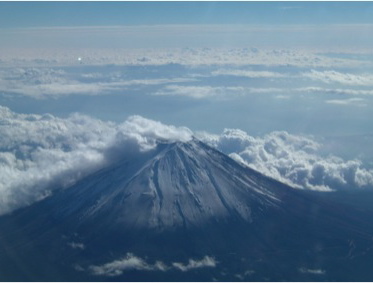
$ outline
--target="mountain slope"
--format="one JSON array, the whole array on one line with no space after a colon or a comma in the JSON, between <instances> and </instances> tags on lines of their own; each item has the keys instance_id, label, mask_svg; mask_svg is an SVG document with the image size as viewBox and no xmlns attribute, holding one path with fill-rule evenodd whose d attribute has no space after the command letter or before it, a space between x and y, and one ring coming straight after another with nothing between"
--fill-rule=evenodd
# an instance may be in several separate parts
<instances>
[{"instance_id":1,"label":"mountain slope","mask_svg":"<svg viewBox=\"0 0 373 283\"><path fill-rule=\"evenodd\" d=\"M341 202L331 194L319 193L296 190L241 165L225 155L197 140L186 143L159 143L154 150L124 159L85 178L71 187L61 191L42 201L0 218L0 279L11 280L95 281L109 278L120 281L151 280L239 280L345 280L347 275L341 275L340 268L359 268L364 271L364 263L372 259L373 241L372 210L361 210ZM359 279L372 274L360 272Z\"/></svg>"}]
</instances>

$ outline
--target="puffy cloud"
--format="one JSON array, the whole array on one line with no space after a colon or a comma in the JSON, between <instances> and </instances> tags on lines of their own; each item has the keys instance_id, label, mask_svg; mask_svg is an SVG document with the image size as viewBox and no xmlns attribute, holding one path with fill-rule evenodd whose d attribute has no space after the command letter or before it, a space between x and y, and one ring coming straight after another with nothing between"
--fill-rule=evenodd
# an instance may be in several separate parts
<instances>
[{"instance_id":1,"label":"puffy cloud","mask_svg":"<svg viewBox=\"0 0 373 283\"><path fill-rule=\"evenodd\" d=\"M123 142L127 143L128 140L135 140L141 151L149 150L156 146L157 141L162 140L166 140L170 142L180 141L185 142L189 141L192 137L193 134L192 131L185 127L177 127L170 125L165 125L160 122L147 119L137 115L129 117L123 124L118 125L114 144L115 148L118 144L121 148ZM109 145L112 147L114 145Z\"/></svg>"},{"instance_id":2,"label":"puffy cloud","mask_svg":"<svg viewBox=\"0 0 373 283\"><path fill-rule=\"evenodd\" d=\"M341 73L333 70L325 71L321 71L311 70L311 71L303 74L303 76L311 79L321 81L329 84L332 83L337 83L346 85L359 86L373 86L373 74L361 74Z\"/></svg>"},{"instance_id":3,"label":"puffy cloud","mask_svg":"<svg viewBox=\"0 0 373 283\"><path fill-rule=\"evenodd\" d=\"M146 119L139 116L131 116L125 122L118 124L102 121L78 114L74 114L66 119L57 118L51 115L28 115L14 113L7 108L0 106L0 215L48 196L52 190L69 186L77 180L98 169L124 156L152 149L159 139L175 141L177 140L186 141L192 137L190 129L164 125L159 122Z\"/></svg>"},{"instance_id":4,"label":"puffy cloud","mask_svg":"<svg viewBox=\"0 0 373 283\"><path fill-rule=\"evenodd\" d=\"M166 271L171 269L175 269L184 272L194 269L204 268L209 267L215 267L217 263L213 257L206 256L200 260L189 259L187 264L176 262L173 263L169 266L161 261L157 261L153 264L148 263L143 259L128 252L124 258L117 260L101 265L94 265L89 267L89 271L94 275L109 276L117 276L122 275L124 271L129 270L157 271Z\"/></svg>"},{"instance_id":5,"label":"puffy cloud","mask_svg":"<svg viewBox=\"0 0 373 283\"><path fill-rule=\"evenodd\" d=\"M373 188L373 170L364 169L360 160L350 160L346 161L335 156L323 157L317 152L322 146L310 138L292 135L286 132L273 132L261 138L255 138L249 135L244 131L236 129L227 129L220 135L213 135L206 133L197 133L199 138L229 155L234 159L266 175L297 188L301 188L326 191L342 189L369 188Z\"/></svg>"}]
</instances>

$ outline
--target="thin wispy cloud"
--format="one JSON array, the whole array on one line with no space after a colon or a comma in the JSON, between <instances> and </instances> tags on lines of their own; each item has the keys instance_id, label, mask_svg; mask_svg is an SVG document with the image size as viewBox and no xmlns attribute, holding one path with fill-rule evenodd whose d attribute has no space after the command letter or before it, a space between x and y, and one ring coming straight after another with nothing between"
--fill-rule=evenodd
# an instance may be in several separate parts
<instances>
[{"instance_id":1,"label":"thin wispy cloud","mask_svg":"<svg viewBox=\"0 0 373 283\"><path fill-rule=\"evenodd\" d=\"M302 273L309 274L320 275L324 275L326 273L325 270L321 269L313 269L302 267L303 268L299 268L299 272Z\"/></svg>"},{"instance_id":2,"label":"thin wispy cloud","mask_svg":"<svg viewBox=\"0 0 373 283\"><path fill-rule=\"evenodd\" d=\"M360 98L350 98L348 99L341 99L327 100L325 101L328 105L329 104L344 106L348 106L352 105L362 107L367 106L364 99Z\"/></svg>"},{"instance_id":3,"label":"thin wispy cloud","mask_svg":"<svg viewBox=\"0 0 373 283\"><path fill-rule=\"evenodd\" d=\"M69 242L68 245L69 246L74 249L78 249L83 250L85 249L85 245L83 243L75 242Z\"/></svg>"},{"instance_id":4,"label":"thin wispy cloud","mask_svg":"<svg viewBox=\"0 0 373 283\"><path fill-rule=\"evenodd\" d=\"M281 10L287 11L289 10L302 9L302 7L300 6L294 6L288 5L290 6L282 6L278 8Z\"/></svg>"},{"instance_id":5,"label":"thin wispy cloud","mask_svg":"<svg viewBox=\"0 0 373 283\"><path fill-rule=\"evenodd\" d=\"M174 262L168 265L163 262L158 260L153 263L148 263L146 260L131 253L127 253L125 257L102 265L95 265L89 266L88 270L94 275L99 276L107 276L111 277L118 276L122 275L125 271L137 270L142 271L158 271L165 272L171 270L176 270L184 272L187 272L194 269L209 268L215 268L217 264L216 260L212 257L206 256L199 260L197 259L189 259L188 263L186 264L178 262Z\"/></svg>"},{"instance_id":6,"label":"thin wispy cloud","mask_svg":"<svg viewBox=\"0 0 373 283\"><path fill-rule=\"evenodd\" d=\"M177 269L183 272L186 272L190 270L196 269L209 267L212 268L216 267L217 262L216 261L213 257L207 256L206 256L200 260L190 259L189 260L187 264L179 263L181 262L176 262L172 263L172 266Z\"/></svg>"},{"instance_id":7,"label":"thin wispy cloud","mask_svg":"<svg viewBox=\"0 0 373 283\"><path fill-rule=\"evenodd\" d=\"M313 87L304 87L300 88L294 89L295 91L311 93L324 94L332 94L348 96L373 96L373 90L358 89L342 88L333 88Z\"/></svg>"},{"instance_id":8,"label":"thin wispy cloud","mask_svg":"<svg viewBox=\"0 0 373 283\"><path fill-rule=\"evenodd\" d=\"M215 71L214 70L211 74L214 76L223 75L235 76L253 78L282 78L287 77L287 74L277 73L279 72L263 71L252 71L248 70L230 69L219 69Z\"/></svg>"},{"instance_id":9,"label":"thin wispy cloud","mask_svg":"<svg viewBox=\"0 0 373 283\"><path fill-rule=\"evenodd\" d=\"M89 267L89 271L94 275L99 276L110 276L108 277L118 276L122 275L125 271L129 270L152 271L165 271L169 269L162 261L158 261L153 264L149 264L143 259L131 253L127 253L127 254L124 258L120 259L101 265L93 265Z\"/></svg>"},{"instance_id":10,"label":"thin wispy cloud","mask_svg":"<svg viewBox=\"0 0 373 283\"><path fill-rule=\"evenodd\" d=\"M245 94L245 88L241 87L224 87L202 86L190 86L174 85L170 85L153 94L159 96L184 96L196 99L216 98L225 99L233 98L236 96L241 96Z\"/></svg>"}]
</instances>

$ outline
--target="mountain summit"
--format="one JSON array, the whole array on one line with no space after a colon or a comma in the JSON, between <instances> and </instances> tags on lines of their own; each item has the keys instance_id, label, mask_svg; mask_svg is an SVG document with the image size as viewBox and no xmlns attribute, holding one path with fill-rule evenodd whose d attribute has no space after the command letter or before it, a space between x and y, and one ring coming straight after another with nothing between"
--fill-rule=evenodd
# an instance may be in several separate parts
<instances>
[{"instance_id":1,"label":"mountain summit","mask_svg":"<svg viewBox=\"0 0 373 283\"><path fill-rule=\"evenodd\" d=\"M107 279L123 281L150 281L252 280L256 281L267 280L333 280L344 281L356 277L340 272L340 268L357 267L364 271L364 267L373 257L373 226L370 222L373 210L364 211L340 200L340 195L296 190L238 163L222 153L193 138L190 142L160 143L152 150L121 158L118 162L88 176L69 188L60 191L37 203L0 218L0 279L8 281L14 280L91 281ZM358 278L368 278L369 273L360 273Z\"/></svg>"}]
</instances>

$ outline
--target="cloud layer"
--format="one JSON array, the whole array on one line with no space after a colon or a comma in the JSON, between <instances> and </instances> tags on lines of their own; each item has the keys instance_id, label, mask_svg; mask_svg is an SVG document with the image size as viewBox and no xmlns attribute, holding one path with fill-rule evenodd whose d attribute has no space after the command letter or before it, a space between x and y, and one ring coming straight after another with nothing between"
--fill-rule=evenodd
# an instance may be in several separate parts
<instances>
[{"instance_id":1,"label":"cloud layer","mask_svg":"<svg viewBox=\"0 0 373 283\"><path fill-rule=\"evenodd\" d=\"M138 116L132 116L120 124L103 121L79 114L75 114L65 119L48 115L17 114L5 107L0 107L0 215L44 198L57 189L67 187L90 173L129 155L138 154L153 149L159 139L170 141L189 141L194 135L240 162L276 179L296 187L317 190L330 190L364 188L373 188L373 171L365 169L359 160L344 160L335 156L323 157L318 152L320 145L313 140L302 136L291 135L286 132L273 132L263 137L253 137L238 129L227 129L220 135L193 132L187 128L167 125Z\"/></svg>"},{"instance_id":2,"label":"cloud layer","mask_svg":"<svg viewBox=\"0 0 373 283\"><path fill-rule=\"evenodd\" d=\"M360 66L362 60L332 58L312 51L254 48L174 48L176 49L102 50L73 50L59 54L59 50L46 51L42 54L33 54L31 49L26 49L25 54L31 53L29 59L9 60L1 57L8 52L0 53L0 97L25 96L37 99L57 99L68 96L83 95L87 96L128 95L132 94L164 96L184 96L192 99L231 100L255 94L266 95L298 96L319 94L327 96L328 104L360 106L370 102L358 103L347 100L352 96L373 96L371 88L373 75ZM345 71L347 65L349 71Z\"/></svg>"},{"instance_id":3,"label":"cloud layer","mask_svg":"<svg viewBox=\"0 0 373 283\"><path fill-rule=\"evenodd\" d=\"M110 93L120 93L131 88L140 86L159 85L173 83L188 82L196 80L191 78L174 78L132 79L128 79L125 74L119 72L103 73L88 73L78 74L70 73L62 69L52 68L36 68L14 68L10 70L0 70L0 91L7 93L16 94L24 96L28 96L36 99L55 98L71 95L106 95Z\"/></svg>"},{"instance_id":4,"label":"cloud layer","mask_svg":"<svg viewBox=\"0 0 373 283\"><path fill-rule=\"evenodd\" d=\"M83 48L79 47L73 48L47 48L43 47L33 48L0 48L0 59L4 66L28 67L32 66L47 67L89 65L105 65L109 64L128 65L154 65L179 64L191 66L216 65L224 66L229 65L239 66L248 65L281 66L318 67L365 66L368 63L356 60L337 58L332 58L319 54L323 49L315 50L296 48L277 49L271 48L246 48L236 47L228 48L220 47L206 48L202 47L182 48L115 48L109 47L103 48ZM353 53L357 50L350 50L346 51ZM262 73L261 75L268 76L269 74Z\"/></svg>"}]
</instances>

